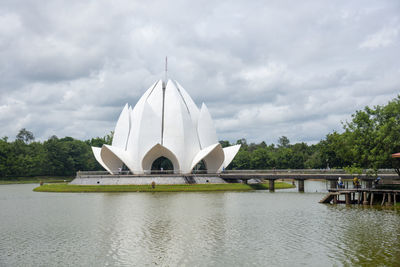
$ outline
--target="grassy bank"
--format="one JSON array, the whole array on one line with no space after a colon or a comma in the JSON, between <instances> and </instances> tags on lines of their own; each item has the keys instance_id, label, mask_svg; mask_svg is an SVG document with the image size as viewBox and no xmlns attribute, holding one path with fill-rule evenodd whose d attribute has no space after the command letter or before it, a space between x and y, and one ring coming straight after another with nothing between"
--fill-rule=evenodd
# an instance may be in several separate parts
<instances>
[{"instance_id":1,"label":"grassy bank","mask_svg":"<svg viewBox=\"0 0 400 267\"><path fill-rule=\"evenodd\" d=\"M5 184L39 184L41 180L45 183L61 183L65 181L68 182L72 181L75 178L71 177L45 177L39 176L37 177L14 177L10 179L10 178L4 179L6 178L0 178L0 185Z\"/></svg>"},{"instance_id":2,"label":"grassy bank","mask_svg":"<svg viewBox=\"0 0 400 267\"><path fill-rule=\"evenodd\" d=\"M263 190L268 190L268 184L260 184L250 185L244 184L230 183L228 184L204 184L182 185L156 185L154 189L149 185L81 185L59 184L47 184L35 188L34 191L41 192L175 192L190 191L194 192L203 191L240 191ZM275 189L280 189L293 188L294 186L290 184L281 182L275 182Z\"/></svg>"}]
</instances>

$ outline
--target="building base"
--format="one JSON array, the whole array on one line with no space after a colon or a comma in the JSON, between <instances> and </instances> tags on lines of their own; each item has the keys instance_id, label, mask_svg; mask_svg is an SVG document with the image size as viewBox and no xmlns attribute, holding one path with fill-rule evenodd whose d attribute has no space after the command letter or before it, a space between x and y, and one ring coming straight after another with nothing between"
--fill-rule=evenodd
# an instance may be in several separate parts
<instances>
[{"instance_id":1,"label":"building base","mask_svg":"<svg viewBox=\"0 0 400 267\"><path fill-rule=\"evenodd\" d=\"M236 182L241 183L241 180L228 180L213 176L208 177L180 176L137 176L117 175L113 176L111 175L107 176L103 175L93 175L91 176L87 175L84 177L78 177L71 181L70 184L81 185L150 185L154 182L156 184L165 184L163 185L174 184L219 184ZM247 183L254 184L262 182L260 179L250 179Z\"/></svg>"},{"instance_id":2,"label":"building base","mask_svg":"<svg viewBox=\"0 0 400 267\"><path fill-rule=\"evenodd\" d=\"M143 176L127 177L120 177L102 177L80 178L76 178L69 184L84 185L139 185L149 185L153 183L158 184L205 184L210 183L215 184L228 183L221 178L217 177L186 177L182 176L170 177L161 177L153 176L147 177Z\"/></svg>"}]
</instances>

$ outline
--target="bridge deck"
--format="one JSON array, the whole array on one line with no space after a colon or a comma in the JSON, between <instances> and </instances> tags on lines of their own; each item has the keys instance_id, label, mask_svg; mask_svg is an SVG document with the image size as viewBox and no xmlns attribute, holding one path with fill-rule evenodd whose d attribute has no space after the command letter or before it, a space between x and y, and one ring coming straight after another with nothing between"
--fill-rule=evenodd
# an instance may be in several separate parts
<instances>
[{"instance_id":1,"label":"bridge deck","mask_svg":"<svg viewBox=\"0 0 400 267\"><path fill-rule=\"evenodd\" d=\"M338 180L339 176L343 179L353 179L354 175L339 173L299 173L295 172L277 173L272 173L240 172L236 172L232 173L228 172L220 173L214 173L182 174L166 174L162 173L154 174L120 174L112 175L107 173L93 172L95 174L91 174L90 172L77 172L77 178L96 178L119 177L129 178L142 177L144 176L149 177L167 177L165 178L172 177L219 177L223 179L243 180L258 179L272 180L283 179L308 180L311 179L334 180ZM400 182L400 177L396 174L381 174L380 177L385 180L399 180ZM368 176L364 174L356 177L362 180L374 180L375 177Z\"/></svg>"}]
</instances>

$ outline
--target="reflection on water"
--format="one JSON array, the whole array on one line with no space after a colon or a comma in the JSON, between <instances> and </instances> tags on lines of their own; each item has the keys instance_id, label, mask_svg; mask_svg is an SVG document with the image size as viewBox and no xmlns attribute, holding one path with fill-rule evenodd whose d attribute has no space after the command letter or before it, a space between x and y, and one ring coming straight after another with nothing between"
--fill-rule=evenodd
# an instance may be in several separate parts
<instances>
[{"instance_id":1,"label":"reflection on water","mask_svg":"<svg viewBox=\"0 0 400 267\"><path fill-rule=\"evenodd\" d=\"M317 204L323 193L301 193L282 191L271 193L266 191L248 192L204 193L102 193L77 194L37 193L31 191L34 185L0 185L0 266L63 266L67 265L84 266L141 266L145 265L180 266L250 266L269 265L274 266L305 265L309 266L354 265L394 265L400 262L400 211L393 208L386 209L340 206ZM305 187L312 190L326 187L324 182L306 183Z\"/></svg>"},{"instance_id":2,"label":"reflection on water","mask_svg":"<svg viewBox=\"0 0 400 267\"><path fill-rule=\"evenodd\" d=\"M325 181L309 180L305 180L304 183L304 191L307 193L323 193L328 192L329 185L329 181ZM287 179L289 180L284 180L284 182L291 184L294 182L294 184L296 187L291 189L279 190L282 192L298 192L298 181L294 181L291 179Z\"/></svg>"}]
</instances>

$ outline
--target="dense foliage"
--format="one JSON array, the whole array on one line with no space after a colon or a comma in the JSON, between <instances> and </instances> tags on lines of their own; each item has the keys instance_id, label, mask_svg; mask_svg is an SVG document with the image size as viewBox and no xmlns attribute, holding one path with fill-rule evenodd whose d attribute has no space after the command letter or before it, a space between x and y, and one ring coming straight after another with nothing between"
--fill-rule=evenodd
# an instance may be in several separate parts
<instances>
[{"instance_id":1,"label":"dense foliage","mask_svg":"<svg viewBox=\"0 0 400 267\"><path fill-rule=\"evenodd\" d=\"M15 142L9 142L7 137L0 139L0 177L16 177L39 176L74 176L77 170L102 170L102 167L98 164L93 155L91 150L91 146L98 146L111 143L111 135L101 138L99 137L84 141L77 140L71 137L67 137L59 139L55 136L50 137L47 141L41 142L35 142L33 134L25 129L22 129L18 134Z\"/></svg>"},{"instance_id":2,"label":"dense foliage","mask_svg":"<svg viewBox=\"0 0 400 267\"><path fill-rule=\"evenodd\" d=\"M392 153L400 152L400 95L384 106L368 107L353 114L350 122L343 123L344 133L332 132L317 144L309 145L305 143L290 144L289 138L283 136L278 140L278 144L267 145L264 141L258 144L249 143L243 138L235 143L243 145L228 169L300 169L311 168L315 169L322 168L367 168L371 169L386 168L391 168L393 164L400 164L390 158ZM102 138L98 137L83 141L77 140L70 137L58 138L54 136L43 142L35 142L34 134L25 129L21 129L14 142L9 142L7 137L0 138L0 177L47 176L73 176L77 170L102 170L101 166L95 160L91 150L91 146L99 147L103 144L111 144L112 138L112 133ZM231 145L228 141L219 141L223 147Z\"/></svg>"}]
</instances>

